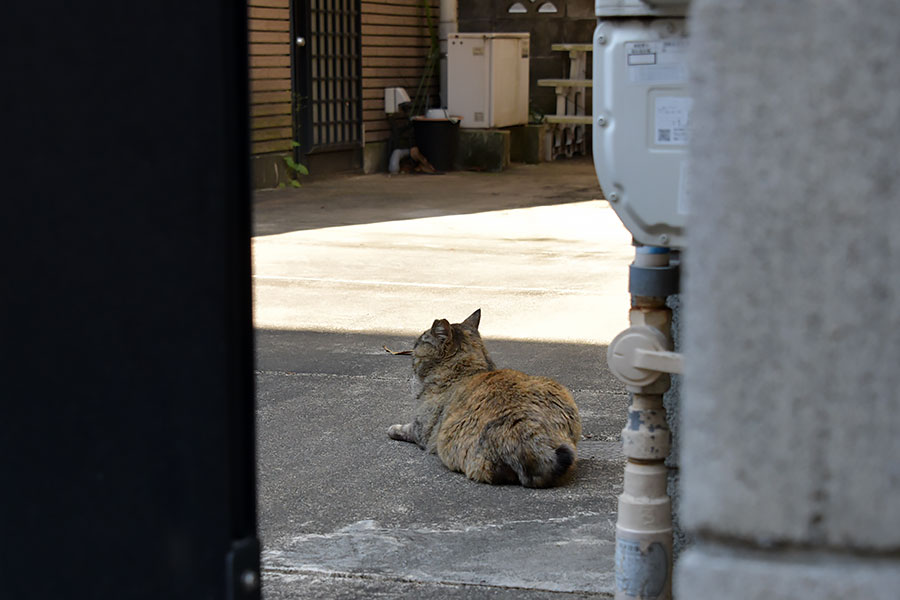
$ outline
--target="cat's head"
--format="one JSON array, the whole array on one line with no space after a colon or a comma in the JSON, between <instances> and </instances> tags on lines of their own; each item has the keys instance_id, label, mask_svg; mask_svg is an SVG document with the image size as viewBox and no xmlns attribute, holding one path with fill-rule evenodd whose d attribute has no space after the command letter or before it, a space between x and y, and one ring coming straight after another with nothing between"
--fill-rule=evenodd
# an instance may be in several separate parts
<instances>
[{"instance_id":1,"label":"cat's head","mask_svg":"<svg viewBox=\"0 0 900 600\"><path fill-rule=\"evenodd\" d=\"M476 372L495 369L494 363L487 353L478 330L481 313L479 308L461 323L452 324L446 319L436 319L431 328L422 333L416 341L412 354L414 370L419 377L424 377L431 371L440 367L444 367L458 373L467 372Z\"/></svg>"}]
</instances>

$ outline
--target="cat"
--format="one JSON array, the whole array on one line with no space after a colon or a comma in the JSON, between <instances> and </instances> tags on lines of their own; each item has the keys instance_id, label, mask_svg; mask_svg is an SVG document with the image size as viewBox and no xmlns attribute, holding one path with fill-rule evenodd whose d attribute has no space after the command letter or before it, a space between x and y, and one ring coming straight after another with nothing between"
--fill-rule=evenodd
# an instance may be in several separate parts
<instances>
[{"instance_id":1,"label":"cat","mask_svg":"<svg viewBox=\"0 0 900 600\"><path fill-rule=\"evenodd\" d=\"M416 340L412 354L414 395L420 402L411 423L393 425L388 430L389 438L414 443L426 451L437 454L448 469L464 473L471 480L494 484L518 483L527 487L548 487L560 484L576 462L576 448L581 436L581 423L577 407L570 392L560 384L550 378L533 376L509 369L497 369L485 348L478 330L481 314L480 308L461 323L451 324L445 319L439 319Z\"/></svg>"}]
</instances>

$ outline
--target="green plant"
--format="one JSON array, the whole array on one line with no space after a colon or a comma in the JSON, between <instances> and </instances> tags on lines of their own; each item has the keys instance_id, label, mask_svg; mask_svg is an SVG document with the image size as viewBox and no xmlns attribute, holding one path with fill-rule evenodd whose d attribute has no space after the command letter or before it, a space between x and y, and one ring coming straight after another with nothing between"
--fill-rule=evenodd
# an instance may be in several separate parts
<instances>
[{"instance_id":1,"label":"green plant","mask_svg":"<svg viewBox=\"0 0 900 600\"><path fill-rule=\"evenodd\" d=\"M440 51L438 32L431 13L431 2L428 0L423 0L422 4L426 20L426 26L429 32L430 44L426 60L426 64L419 82L412 105L410 116L416 116L425 113L427 99L431 91L432 79L436 77L439 65Z\"/></svg>"},{"instance_id":2,"label":"green plant","mask_svg":"<svg viewBox=\"0 0 900 600\"><path fill-rule=\"evenodd\" d=\"M295 161L293 157L289 155L284 155L283 159L289 170L290 184L293 188L302 187L299 180L300 176L304 176L309 174L307 167L301 163ZM300 144L296 141L292 141L291 144L294 149L299 148ZM278 186L280 187L284 187L284 182Z\"/></svg>"}]
</instances>

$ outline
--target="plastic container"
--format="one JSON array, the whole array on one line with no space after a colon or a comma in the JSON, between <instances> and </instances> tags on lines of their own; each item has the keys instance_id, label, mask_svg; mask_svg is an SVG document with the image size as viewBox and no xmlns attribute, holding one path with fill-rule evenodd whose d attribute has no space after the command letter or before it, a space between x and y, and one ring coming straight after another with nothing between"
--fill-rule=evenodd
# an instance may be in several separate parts
<instances>
[{"instance_id":1,"label":"plastic container","mask_svg":"<svg viewBox=\"0 0 900 600\"><path fill-rule=\"evenodd\" d=\"M454 117L448 118L436 118L414 117L412 120L414 132L415 142L419 150L436 170L443 171L453 170L459 142L459 119Z\"/></svg>"}]
</instances>

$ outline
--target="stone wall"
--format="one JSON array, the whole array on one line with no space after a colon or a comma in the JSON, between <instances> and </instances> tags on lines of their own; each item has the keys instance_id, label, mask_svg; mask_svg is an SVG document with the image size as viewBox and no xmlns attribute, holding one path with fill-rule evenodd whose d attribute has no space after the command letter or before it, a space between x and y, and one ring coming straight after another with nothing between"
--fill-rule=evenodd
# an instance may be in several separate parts
<instances>
[{"instance_id":1,"label":"stone wall","mask_svg":"<svg viewBox=\"0 0 900 600\"><path fill-rule=\"evenodd\" d=\"M874 0L864 5L849 1L695 0L690 24L694 95L691 167L693 193L685 263L684 346L687 361L682 408L681 470L683 522L698 538L676 567L676 594L683 599L897 598L900 587L900 326L900 173L898 162L900 111L900 5L893 0Z\"/></svg>"}]
</instances>

